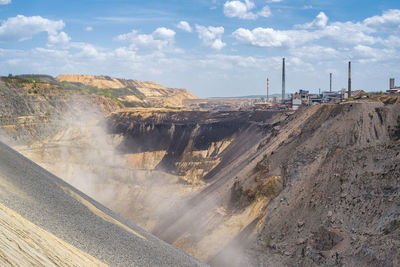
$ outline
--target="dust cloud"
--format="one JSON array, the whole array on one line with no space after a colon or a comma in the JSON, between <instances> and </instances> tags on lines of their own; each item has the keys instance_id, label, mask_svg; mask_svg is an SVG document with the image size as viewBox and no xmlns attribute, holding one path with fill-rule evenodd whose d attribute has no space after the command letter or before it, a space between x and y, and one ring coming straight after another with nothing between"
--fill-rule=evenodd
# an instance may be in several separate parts
<instances>
[{"instance_id":1,"label":"dust cloud","mask_svg":"<svg viewBox=\"0 0 400 267\"><path fill-rule=\"evenodd\" d=\"M39 131L24 131L41 134L29 136L30 142L26 142L27 136L20 142L13 140L15 132L0 132L0 138L19 152L81 191L136 224L151 232L154 227L159 223L161 216L165 216L168 209L198 189L198 188L181 182L179 177L160 171L141 169L136 169L119 150L124 137L120 135L110 134L107 128L107 119L104 112L94 104L88 103L83 99L76 99L68 104L68 111L61 114L55 114L47 124Z\"/></svg>"},{"instance_id":2,"label":"dust cloud","mask_svg":"<svg viewBox=\"0 0 400 267\"><path fill-rule=\"evenodd\" d=\"M203 211L199 206L195 208L186 202L203 187L184 182L178 177L159 170L138 169L131 165L120 149L124 139L122 135L111 134L107 127L107 119L101 109L80 99L69 104L69 110L61 115L55 115L41 132L41 136L32 136L31 141L28 145L14 142L10 145L18 151L73 186L117 213L148 231L157 234L160 229L164 232L160 237L169 242L168 236L177 237L178 242L170 241L194 256L204 260L201 256L205 250L208 259L222 248L207 245L217 237L228 238L212 233L217 224L224 222L217 210L221 204L211 196L207 196L203 201L208 204L204 208L204 216L208 216L211 220L209 226L199 229L191 214ZM218 257L218 262L231 261L234 256L242 255L242 250L240 246L232 246ZM182 222L194 225L186 233L174 226ZM194 237L197 241L192 244L179 243L181 235L190 235L189 241ZM177 218L170 211L172 207L179 207L180 211L185 210L183 218ZM10 134L0 132L3 140L10 144Z\"/></svg>"}]
</instances>

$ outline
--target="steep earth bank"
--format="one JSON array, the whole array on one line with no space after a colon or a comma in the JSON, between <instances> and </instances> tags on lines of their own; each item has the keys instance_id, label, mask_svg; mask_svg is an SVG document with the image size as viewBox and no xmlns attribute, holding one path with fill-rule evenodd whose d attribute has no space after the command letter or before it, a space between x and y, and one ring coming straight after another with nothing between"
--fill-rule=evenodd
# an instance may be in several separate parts
<instances>
[{"instance_id":1,"label":"steep earth bank","mask_svg":"<svg viewBox=\"0 0 400 267\"><path fill-rule=\"evenodd\" d=\"M394 99L384 99L385 104L378 102L350 103L339 105L327 105L311 107L294 115L287 126L300 122L290 136L281 140L279 147L273 147L273 139L265 144L263 149L267 156L260 162L269 168L271 173L280 172L283 176L285 187L281 194L268 205L264 224L256 242L247 249L247 259L253 266L398 266L400 262L400 124L400 106ZM286 128L282 128L277 138L281 136ZM309 113L306 117L301 118L304 113ZM241 264L247 265L248 261Z\"/></svg>"}]
</instances>

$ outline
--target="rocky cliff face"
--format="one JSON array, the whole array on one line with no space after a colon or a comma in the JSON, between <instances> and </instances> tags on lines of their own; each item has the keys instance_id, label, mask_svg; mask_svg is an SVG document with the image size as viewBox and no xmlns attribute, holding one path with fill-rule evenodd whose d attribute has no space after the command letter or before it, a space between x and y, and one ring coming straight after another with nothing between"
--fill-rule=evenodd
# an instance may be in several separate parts
<instances>
[{"instance_id":1,"label":"rocky cliff face","mask_svg":"<svg viewBox=\"0 0 400 267\"><path fill-rule=\"evenodd\" d=\"M123 142L119 146L119 150L132 162L138 162L134 167L148 169L142 164L147 164L152 168L183 177L188 182L200 183L202 178L220 163L223 153L241 133L249 128L256 114L266 120L270 116L268 112L257 114L250 112L216 112L159 110L155 111L141 109L113 113L108 119L109 128L112 133L124 136ZM145 158L154 160L151 164Z\"/></svg>"}]
</instances>

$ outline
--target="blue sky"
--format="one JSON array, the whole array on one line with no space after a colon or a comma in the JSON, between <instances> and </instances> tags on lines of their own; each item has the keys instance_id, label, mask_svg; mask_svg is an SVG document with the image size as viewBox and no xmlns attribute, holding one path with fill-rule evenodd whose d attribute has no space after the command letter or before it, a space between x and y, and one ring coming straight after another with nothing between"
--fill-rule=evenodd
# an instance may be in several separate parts
<instances>
[{"instance_id":1,"label":"blue sky","mask_svg":"<svg viewBox=\"0 0 400 267\"><path fill-rule=\"evenodd\" d=\"M187 88L200 97L265 94L267 76L270 80L272 93L279 93L281 86L281 59L285 56L287 63L287 91L291 93L299 89L315 91L328 89L330 71L334 76L333 89L345 88L347 83L347 61L353 61L353 89L388 90L389 77L395 77L400 85L400 2L396 0L337 0L333 1L311 0L243 0L237 1L215 0L148 0L144 1L128 0L99 1L89 0L0 0L0 74L42 73L56 76L60 74L82 74L107 75L121 78L156 81L168 87Z\"/></svg>"}]
</instances>

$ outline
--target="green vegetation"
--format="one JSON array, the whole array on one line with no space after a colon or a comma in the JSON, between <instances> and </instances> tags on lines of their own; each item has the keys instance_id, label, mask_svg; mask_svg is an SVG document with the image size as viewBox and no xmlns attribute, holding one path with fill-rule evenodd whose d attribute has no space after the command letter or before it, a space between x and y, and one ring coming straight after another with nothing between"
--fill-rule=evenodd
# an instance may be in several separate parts
<instances>
[{"instance_id":1,"label":"green vegetation","mask_svg":"<svg viewBox=\"0 0 400 267\"><path fill-rule=\"evenodd\" d=\"M166 108L174 110L180 110L181 108L180 107L170 106L166 106Z\"/></svg>"},{"instance_id":2,"label":"green vegetation","mask_svg":"<svg viewBox=\"0 0 400 267\"><path fill-rule=\"evenodd\" d=\"M265 240L265 245L268 249L270 246L271 241L269 237L268 236Z\"/></svg>"},{"instance_id":3,"label":"green vegetation","mask_svg":"<svg viewBox=\"0 0 400 267\"><path fill-rule=\"evenodd\" d=\"M394 219L394 220L390 222L388 226L383 229L383 233L386 235L387 235L400 228L399 225L400 224L398 219Z\"/></svg>"},{"instance_id":4,"label":"green vegetation","mask_svg":"<svg viewBox=\"0 0 400 267\"><path fill-rule=\"evenodd\" d=\"M52 114L50 109L48 108L45 114L45 116L50 117L51 115Z\"/></svg>"},{"instance_id":5,"label":"green vegetation","mask_svg":"<svg viewBox=\"0 0 400 267\"><path fill-rule=\"evenodd\" d=\"M10 82L25 83L36 84L40 83L44 83L44 79L43 81L38 75L18 75L14 76L11 74L9 74L6 82Z\"/></svg>"},{"instance_id":6,"label":"green vegetation","mask_svg":"<svg viewBox=\"0 0 400 267\"><path fill-rule=\"evenodd\" d=\"M264 161L267 157L267 154L264 154L263 157Z\"/></svg>"}]
</instances>

